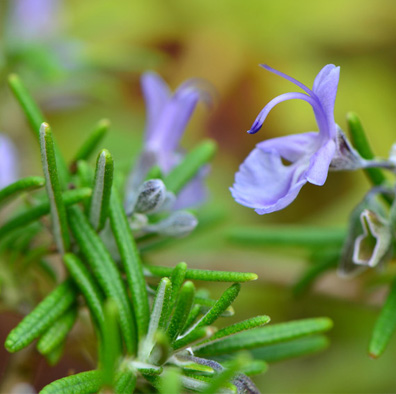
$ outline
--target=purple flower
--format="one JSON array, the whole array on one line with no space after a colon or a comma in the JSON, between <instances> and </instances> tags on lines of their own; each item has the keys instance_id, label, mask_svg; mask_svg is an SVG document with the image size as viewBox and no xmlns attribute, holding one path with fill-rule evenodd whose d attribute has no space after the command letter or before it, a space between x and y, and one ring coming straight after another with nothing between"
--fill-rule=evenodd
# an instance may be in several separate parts
<instances>
[{"instance_id":1,"label":"purple flower","mask_svg":"<svg viewBox=\"0 0 396 394\"><path fill-rule=\"evenodd\" d=\"M242 164L235 177L235 182L231 190L232 195L238 203L254 209L259 215L283 209L295 199L303 185L308 182L320 186L325 183L330 165L334 156L338 155L337 136L340 132L335 122L333 113L339 78L339 67L329 64L322 69L315 79L312 90L296 80L266 65L262 65L265 69L283 77L301 88L305 93L299 92L285 93L275 98L268 103L259 114L248 133L253 134L259 130L271 109L280 102L292 99L300 99L306 101L312 106L318 127L319 132L310 132L271 139L258 144Z\"/></svg>"},{"instance_id":2,"label":"purple flower","mask_svg":"<svg viewBox=\"0 0 396 394\"><path fill-rule=\"evenodd\" d=\"M0 188L4 188L18 179L18 170L17 153L14 145L9 138L4 135L5 134L0 134Z\"/></svg>"},{"instance_id":3,"label":"purple flower","mask_svg":"<svg viewBox=\"0 0 396 394\"><path fill-rule=\"evenodd\" d=\"M143 75L141 82L147 110L147 118L145 134L145 152L150 152L154 154L155 160L165 175L176 165L181 161L183 154L180 149L179 144L188 123L200 99L210 100L210 96L200 80L192 79L185 82L172 94L169 88L162 78L157 74L153 72L148 72ZM196 205L203 201L206 195L206 190L203 183L206 170L196 176L179 194L175 204L175 208L179 209Z\"/></svg>"}]
</instances>

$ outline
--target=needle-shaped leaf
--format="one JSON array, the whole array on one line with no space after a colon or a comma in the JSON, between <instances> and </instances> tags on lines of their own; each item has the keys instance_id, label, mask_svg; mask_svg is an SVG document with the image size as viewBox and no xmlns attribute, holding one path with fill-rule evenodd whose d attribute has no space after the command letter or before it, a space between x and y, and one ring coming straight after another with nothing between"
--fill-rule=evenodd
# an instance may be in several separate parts
<instances>
[{"instance_id":1,"label":"needle-shaped leaf","mask_svg":"<svg viewBox=\"0 0 396 394\"><path fill-rule=\"evenodd\" d=\"M101 119L98 123L81 146L75 155L72 163L72 167L74 167L78 161L83 160L88 160L95 151L100 143L107 133L109 129L110 125L110 121L107 119Z\"/></svg>"},{"instance_id":2,"label":"needle-shaped leaf","mask_svg":"<svg viewBox=\"0 0 396 394\"><path fill-rule=\"evenodd\" d=\"M26 226L34 222L50 212L50 204L48 200L39 204L25 211L18 214L0 227L0 239L9 234L10 232ZM91 188L82 188L84 189L69 190L62 193L62 199L65 206L67 207L80 202L90 197L92 192Z\"/></svg>"},{"instance_id":3,"label":"needle-shaped leaf","mask_svg":"<svg viewBox=\"0 0 396 394\"><path fill-rule=\"evenodd\" d=\"M102 375L100 371L94 370L69 376L55 381L46 386L41 390L39 394L90 394L99 392L102 385Z\"/></svg>"},{"instance_id":4,"label":"needle-shaped leaf","mask_svg":"<svg viewBox=\"0 0 396 394\"><path fill-rule=\"evenodd\" d=\"M107 297L112 299L116 302L120 318L120 325L126 345L128 353L134 353L136 349L136 329L132 311L124 284L119 271L116 265L105 246L84 215L78 207L72 207L68 209L70 225L75 238L82 252L90 266L97 280L104 291Z\"/></svg>"},{"instance_id":5,"label":"needle-shaped leaf","mask_svg":"<svg viewBox=\"0 0 396 394\"><path fill-rule=\"evenodd\" d=\"M321 351L327 348L329 344L329 341L327 337L323 335L315 335L281 343L277 343L272 345L256 348L251 350L253 357L270 362L275 362L287 359L303 356Z\"/></svg>"},{"instance_id":6,"label":"needle-shaped leaf","mask_svg":"<svg viewBox=\"0 0 396 394\"><path fill-rule=\"evenodd\" d=\"M139 357L142 361L146 361L150 354L153 348L154 344L154 337L157 330L165 328L169 315L168 309L169 310L171 291L172 287L171 282L167 277L162 278L157 288L156 294L152 310L146 338L143 341L141 346L139 350Z\"/></svg>"},{"instance_id":7,"label":"needle-shaped leaf","mask_svg":"<svg viewBox=\"0 0 396 394\"><path fill-rule=\"evenodd\" d=\"M362 125L358 116L354 113L351 112L347 114L347 120L350 134L352 142L354 146L363 159L371 160L375 158L372 150ZM368 178L372 183L374 185L380 185L386 182L386 178L382 170L378 168L372 167L374 168L365 168L364 171ZM384 196L389 200L389 196Z\"/></svg>"},{"instance_id":8,"label":"needle-shaped leaf","mask_svg":"<svg viewBox=\"0 0 396 394\"><path fill-rule=\"evenodd\" d=\"M111 389L113 386L116 368L117 365L121 357L121 347L118 323L118 312L116 303L111 299L106 302L104 309L105 317L105 323L102 328L100 359L99 363L103 372L103 385L105 389Z\"/></svg>"},{"instance_id":9,"label":"needle-shaped leaf","mask_svg":"<svg viewBox=\"0 0 396 394\"><path fill-rule=\"evenodd\" d=\"M197 349L196 354L199 356L211 356L235 352L239 350L250 349L272 344L289 341L306 336L321 333L330 329L333 324L331 320L327 318L313 318L311 319L306 319L262 327L238 333L233 335L208 344Z\"/></svg>"},{"instance_id":10,"label":"needle-shaped leaf","mask_svg":"<svg viewBox=\"0 0 396 394\"><path fill-rule=\"evenodd\" d=\"M193 348L196 349L202 346L208 342L212 342L228 336L233 335L240 332L248 330L268 324L270 321L270 317L265 315L259 316L248 319L234 324L226 327L218 331L209 339L203 343Z\"/></svg>"},{"instance_id":11,"label":"needle-shaped leaf","mask_svg":"<svg viewBox=\"0 0 396 394\"><path fill-rule=\"evenodd\" d=\"M69 239L67 220L65 207L62 199L61 188L57 167L55 155L54 145L50 128L47 123L42 123L40 130L40 144L42 164L46 183L46 188L50 206L53 235L59 252L63 255L68 248L70 240Z\"/></svg>"},{"instance_id":12,"label":"needle-shaped leaf","mask_svg":"<svg viewBox=\"0 0 396 394\"><path fill-rule=\"evenodd\" d=\"M179 350L188 347L190 347L196 343L213 335L214 331L212 328L208 327L199 327L191 331L186 335L180 337L172 344L172 348L175 350Z\"/></svg>"},{"instance_id":13,"label":"needle-shaped leaf","mask_svg":"<svg viewBox=\"0 0 396 394\"><path fill-rule=\"evenodd\" d=\"M239 293L241 285L238 283L234 283L222 294L220 298L215 304L192 328L175 342L175 344L183 338L189 338L193 336L195 331L200 328L211 325L232 303L235 299Z\"/></svg>"},{"instance_id":14,"label":"needle-shaped leaf","mask_svg":"<svg viewBox=\"0 0 396 394\"><path fill-rule=\"evenodd\" d=\"M181 377L179 372L178 369L174 368L167 368L162 375L161 378L158 389L160 394L167 394L171 393L174 394L178 394L182 393Z\"/></svg>"},{"instance_id":15,"label":"needle-shaped leaf","mask_svg":"<svg viewBox=\"0 0 396 394\"><path fill-rule=\"evenodd\" d=\"M124 268L130 292L131 292L132 303L135 313L139 340L142 340L147 333L150 312L149 311L148 295L147 295L145 278L144 278L141 260L122 205L116 190L113 189L110 205L110 218L112 230L115 238Z\"/></svg>"},{"instance_id":16,"label":"needle-shaped leaf","mask_svg":"<svg viewBox=\"0 0 396 394\"><path fill-rule=\"evenodd\" d=\"M189 314L186 321L184 326L181 332L183 333L189 329L194 323L200 314L201 312L201 306L199 305L194 305Z\"/></svg>"},{"instance_id":17,"label":"needle-shaped leaf","mask_svg":"<svg viewBox=\"0 0 396 394\"><path fill-rule=\"evenodd\" d=\"M95 230L98 232L103 229L108 216L113 178L113 172L114 168L113 159L110 153L104 148L99 154L97 159L95 175L92 195L90 204L89 217L91 223Z\"/></svg>"},{"instance_id":18,"label":"needle-shaped leaf","mask_svg":"<svg viewBox=\"0 0 396 394\"><path fill-rule=\"evenodd\" d=\"M251 360L251 361L240 368L240 372L248 376L252 376L261 374L265 373L268 369L268 365L266 361L260 360ZM225 361L227 362L222 362L222 365L226 368L228 368L229 362L230 361Z\"/></svg>"},{"instance_id":19,"label":"needle-shaped leaf","mask_svg":"<svg viewBox=\"0 0 396 394\"><path fill-rule=\"evenodd\" d=\"M116 374L115 379L114 390L116 394L133 393L136 386L137 378L137 371L129 367L125 367L121 366L120 371Z\"/></svg>"},{"instance_id":20,"label":"needle-shaped leaf","mask_svg":"<svg viewBox=\"0 0 396 394\"><path fill-rule=\"evenodd\" d=\"M179 296L179 292L184 281L187 268L187 264L183 262L181 262L176 265L172 270L170 274L170 278L172 283L172 288L170 304L170 309L172 310Z\"/></svg>"},{"instance_id":21,"label":"needle-shaped leaf","mask_svg":"<svg viewBox=\"0 0 396 394\"><path fill-rule=\"evenodd\" d=\"M60 345L64 342L69 332L72 328L76 320L77 316L77 307L73 306L61 316L59 318L54 324L50 326L46 332L42 335L37 344L37 349L41 354L46 355L53 351Z\"/></svg>"},{"instance_id":22,"label":"needle-shaped leaf","mask_svg":"<svg viewBox=\"0 0 396 394\"><path fill-rule=\"evenodd\" d=\"M23 178L15 182L0 190L0 206L2 205L10 199L16 197L21 193L38 189L44 186L45 182L44 178L36 176L29 177Z\"/></svg>"},{"instance_id":23,"label":"needle-shaped leaf","mask_svg":"<svg viewBox=\"0 0 396 394\"><path fill-rule=\"evenodd\" d=\"M384 351L392 336L396 329L396 279L390 288L388 296L377 320L375 324L369 346L369 353L371 357L376 358L380 356Z\"/></svg>"},{"instance_id":24,"label":"needle-shaped leaf","mask_svg":"<svg viewBox=\"0 0 396 394\"><path fill-rule=\"evenodd\" d=\"M15 74L10 74L8 80L9 85L14 95L18 101L26 117L30 127L37 137L39 138L39 131L41 126L45 119L37 104L36 104L26 87L23 83L19 76ZM66 164L57 146L55 145L56 159L59 169L62 184L64 185L68 177L68 173Z\"/></svg>"},{"instance_id":25,"label":"needle-shaped leaf","mask_svg":"<svg viewBox=\"0 0 396 394\"><path fill-rule=\"evenodd\" d=\"M185 279L192 280L212 281L225 282L244 282L258 279L257 278L257 274L252 273L230 272L224 271L204 270L200 269L186 269L185 275ZM158 266L150 265L146 265L143 267L153 275L158 277L169 276L172 274L173 269L169 267Z\"/></svg>"},{"instance_id":26,"label":"needle-shaped leaf","mask_svg":"<svg viewBox=\"0 0 396 394\"><path fill-rule=\"evenodd\" d=\"M276 246L293 247L320 248L327 246L342 246L347 232L343 229L331 228L322 228L295 226L273 226L266 228L260 227L239 227L230 230L227 235L230 241L249 247L253 246L260 247Z\"/></svg>"},{"instance_id":27,"label":"needle-shaped leaf","mask_svg":"<svg viewBox=\"0 0 396 394\"><path fill-rule=\"evenodd\" d=\"M215 142L211 140L205 140L187 154L182 161L169 172L164 179L164 182L168 190L176 194L180 192L183 187L197 174L200 169L212 159L215 154L217 146Z\"/></svg>"},{"instance_id":28,"label":"needle-shaped leaf","mask_svg":"<svg viewBox=\"0 0 396 394\"><path fill-rule=\"evenodd\" d=\"M69 279L58 286L43 300L39 303L35 309L26 316L24 318L9 334L6 340L5 345L6 349L11 352L15 352L25 347L42 334L64 314L67 309L75 302L76 296L76 290L71 280Z\"/></svg>"},{"instance_id":29,"label":"needle-shaped leaf","mask_svg":"<svg viewBox=\"0 0 396 394\"><path fill-rule=\"evenodd\" d=\"M47 362L50 366L53 366L57 364L62 357L65 345L65 340L64 342L60 344L54 349L52 351L45 355Z\"/></svg>"},{"instance_id":30,"label":"needle-shaped leaf","mask_svg":"<svg viewBox=\"0 0 396 394\"><path fill-rule=\"evenodd\" d=\"M71 276L85 298L87 305L95 321L99 327L103 327L104 321L103 298L102 293L98 287L92 275L78 257L70 253L68 253L63 256L63 260Z\"/></svg>"},{"instance_id":31,"label":"needle-shaped leaf","mask_svg":"<svg viewBox=\"0 0 396 394\"><path fill-rule=\"evenodd\" d=\"M193 283L187 280L182 286L180 290L179 295L173 315L167 331L167 335L172 342L179 334L184 326L192 307L194 299L195 291L195 287Z\"/></svg>"}]
</instances>

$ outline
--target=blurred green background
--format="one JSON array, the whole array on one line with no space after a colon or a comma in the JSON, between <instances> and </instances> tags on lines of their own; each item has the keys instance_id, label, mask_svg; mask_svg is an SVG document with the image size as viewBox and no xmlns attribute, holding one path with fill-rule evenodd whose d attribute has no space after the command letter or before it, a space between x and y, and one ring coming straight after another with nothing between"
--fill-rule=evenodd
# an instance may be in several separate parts
<instances>
[{"instance_id":1,"label":"blurred green background","mask_svg":"<svg viewBox=\"0 0 396 394\"><path fill-rule=\"evenodd\" d=\"M50 1L54 9L49 17L35 22L36 15L30 10L24 22L16 13L14 0L0 2L2 34L0 60L0 130L11 135L21 154L21 174L26 175L40 174L38 148L6 84L6 74L17 71L32 91L44 111L67 158L71 158L86 134L99 119L106 117L112 121L111 134L103 144L114 154L116 169L128 169L141 146L145 112L139 81L141 73L148 69L157 70L174 89L187 78L200 77L209 80L217 92L215 105L211 110L200 104L187 130L182 144L188 148L204 137L211 137L219 143L219 150L208 181L211 193L207 211L223 215L224 219L211 229L175 243L170 248L149 253L150 262L173 265L184 259L190 266L258 272L259 281L244 285L235 307L238 320L259 314L269 314L275 323L302 317L329 316L335 321L330 348L321 354L273 365L267 373L256 380L261 390L268 393L383 393L396 392L394 370L396 341L391 343L386 353L378 361L369 359L366 349L378 308L385 296L381 288L367 290L362 284L367 277L346 281L331 273L321 278L309 293L295 300L289 289L306 265L306 255L299 250L255 249L230 244L225 235L230 227L250 225L267 226L284 223L330 226L345 226L350 212L370 186L362 173L331 173L324 187L305 186L295 202L283 211L262 217L234 202L228 190L239 164L261 139L317 129L311 107L303 102L287 102L274 109L260 132L250 137L246 132L263 106L276 95L296 89L290 83L261 69L257 64L265 62L310 86L319 70L329 62L342 67L335 112L336 123L346 130L345 114L352 109L360 115L376 154L386 157L395 139L396 110L396 2L392 0L279 1L255 0L245 1L227 0L144 0ZM38 9L47 2L29 0ZM33 24L33 33L25 35L29 23ZM212 287L215 294L222 290Z\"/></svg>"}]
</instances>

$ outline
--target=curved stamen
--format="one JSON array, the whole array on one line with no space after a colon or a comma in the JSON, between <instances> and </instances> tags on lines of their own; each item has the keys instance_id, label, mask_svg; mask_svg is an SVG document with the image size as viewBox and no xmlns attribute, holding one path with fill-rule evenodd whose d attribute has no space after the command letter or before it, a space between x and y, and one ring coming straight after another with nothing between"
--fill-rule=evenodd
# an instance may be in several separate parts
<instances>
[{"instance_id":1,"label":"curved stamen","mask_svg":"<svg viewBox=\"0 0 396 394\"><path fill-rule=\"evenodd\" d=\"M318 101L314 98L304 93L296 92L292 92L290 93L286 93L276 97L267 104L261 111L254 122L251 128L248 132L250 134L254 134L259 131L263 124L266 118L269 113L275 106L281 102L293 99L300 99L308 102L312 107L314 111L317 116L318 125L320 131L326 125L326 121L323 109Z\"/></svg>"},{"instance_id":2,"label":"curved stamen","mask_svg":"<svg viewBox=\"0 0 396 394\"><path fill-rule=\"evenodd\" d=\"M268 71L269 71L291 82L296 85L302 89L309 95L316 98L316 96L312 90L311 90L306 86L297 80L265 64L261 64L259 65Z\"/></svg>"}]
</instances>

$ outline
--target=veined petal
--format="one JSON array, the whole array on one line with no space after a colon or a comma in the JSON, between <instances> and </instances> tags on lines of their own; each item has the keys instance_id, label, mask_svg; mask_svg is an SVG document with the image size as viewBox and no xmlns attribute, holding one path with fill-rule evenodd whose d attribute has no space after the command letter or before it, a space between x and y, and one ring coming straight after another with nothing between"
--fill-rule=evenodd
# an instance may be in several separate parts
<instances>
[{"instance_id":1,"label":"veined petal","mask_svg":"<svg viewBox=\"0 0 396 394\"><path fill-rule=\"evenodd\" d=\"M146 105L147 118L146 123L146 130L145 135L146 141L150 139L156 123L159 119L164 108L171 95L170 89L162 78L156 72L146 72L141 79L141 85Z\"/></svg>"},{"instance_id":2,"label":"veined petal","mask_svg":"<svg viewBox=\"0 0 396 394\"><path fill-rule=\"evenodd\" d=\"M321 104L326 120L328 129L329 137L334 139L336 132L336 127L334 119L334 108L338 85L339 81L340 67L337 67L331 64L324 67L319 73L315 79L313 87L313 92L318 98Z\"/></svg>"},{"instance_id":3,"label":"veined petal","mask_svg":"<svg viewBox=\"0 0 396 394\"><path fill-rule=\"evenodd\" d=\"M248 130L248 134L253 134L259 131L267 116L272 109L278 104L284 101L295 99L300 99L306 101L313 107L314 111L320 112L321 110L318 103L315 99L308 95L304 93L296 92L292 92L290 93L286 93L276 97L267 104L261 111L254 122L250 130Z\"/></svg>"},{"instance_id":4,"label":"veined petal","mask_svg":"<svg viewBox=\"0 0 396 394\"><path fill-rule=\"evenodd\" d=\"M9 138L4 135L0 135L0 188L5 187L18 179L18 171L17 152L14 145Z\"/></svg>"},{"instance_id":5,"label":"veined petal","mask_svg":"<svg viewBox=\"0 0 396 394\"><path fill-rule=\"evenodd\" d=\"M282 163L280 155L276 151L266 152L259 148L255 148L241 165L235 177L235 182L231 190L232 195L237 202L251 208L255 208L256 212L260 214L268 213L282 209L291 203L296 197L301 188L306 182L304 175L309 166L309 160L300 160L291 165L286 166Z\"/></svg>"},{"instance_id":6,"label":"veined petal","mask_svg":"<svg viewBox=\"0 0 396 394\"><path fill-rule=\"evenodd\" d=\"M316 152L311 158L309 168L306 177L307 181L311 183L316 185L321 186L325 183L329 169L330 164L335 152L336 147L334 140L329 140L319 149Z\"/></svg>"},{"instance_id":7,"label":"veined petal","mask_svg":"<svg viewBox=\"0 0 396 394\"><path fill-rule=\"evenodd\" d=\"M263 141L257 144L256 147L266 152L276 151L281 157L293 163L298 160L303 156L309 155L310 153L314 154L320 145L319 133L315 132L308 132L306 133L298 134L275 138Z\"/></svg>"},{"instance_id":8,"label":"veined petal","mask_svg":"<svg viewBox=\"0 0 396 394\"><path fill-rule=\"evenodd\" d=\"M179 144L179 142L196 106L200 96L196 90L189 88L174 95L168 100L161 113L150 132L150 138L147 142L147 148L163 152L175 151Z\"/></svg>"}]
</instances>

